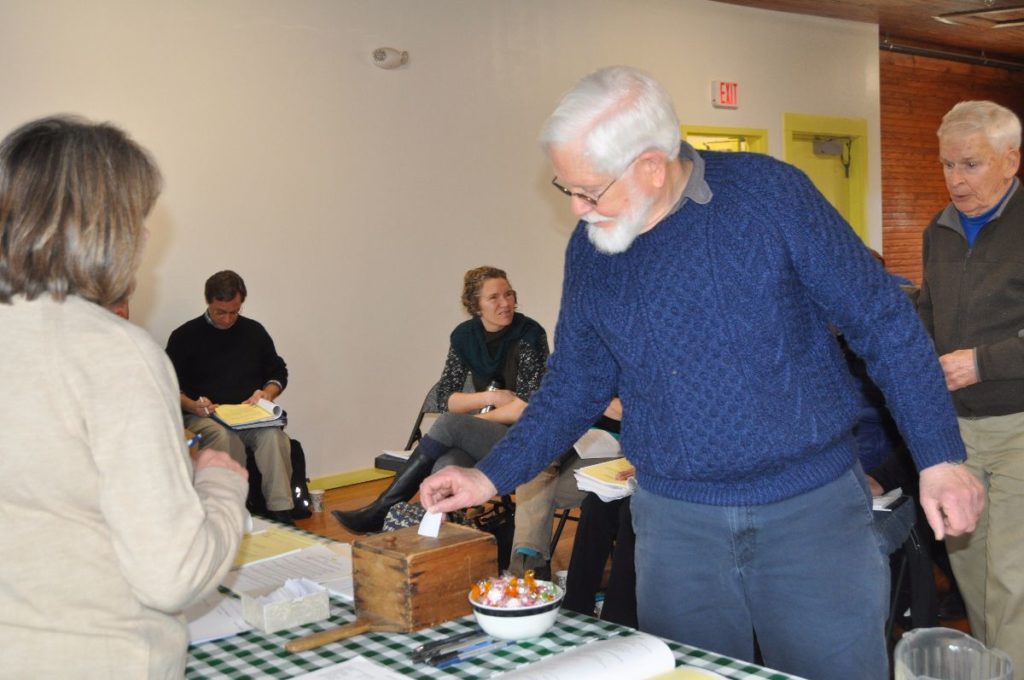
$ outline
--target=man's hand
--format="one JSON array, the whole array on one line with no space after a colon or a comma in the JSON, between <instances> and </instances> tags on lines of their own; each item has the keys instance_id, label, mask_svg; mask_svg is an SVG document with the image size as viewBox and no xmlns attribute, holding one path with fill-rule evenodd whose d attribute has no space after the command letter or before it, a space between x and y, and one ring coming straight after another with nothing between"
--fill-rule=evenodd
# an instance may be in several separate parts
<instances>
[{"instance_id":1,"label":"man's hand","mask_svg":"<svg viewBox=\"0 0 1024 680\"><path fill-rule=\"evenodd\" d=\"M182 395L183 409L198 417L207 417L211 416L219 405L214 403L204 395L195 400L191 400Z\"/></svg>"},{"instance_id":2,"label":"man's hand","mask_svg":"<svg viewBox=\"0 0 1024 680\"><path fill-rule=\"evenodd\" d=\"M948 391L954 391L978 383L979 379L977 373L974 349L962 349L940 356L939 361L944 373Z\"/></svg>"},{"instance_id":3,"label":"man's hand","mask_svg":"<svg viewBox=\"0 0 1024 680\"><path fill-rule=\"evenodd\" d=\"M273 399L270 395L269 392L263 389L256 389L250 397L243 402L244 404L255 405L262 399L269 401L273 401Z\"/></svg>"},{"instance_id":4,"label":"man's hand","mask_svg":"<svg viewBox=\"0 0 1024 680\"><path fill-rule=\"evenodd\" d=\"M484 503L497 493L496 486L481 472L474 468L466 468L455 466L448 466L423 481L420 487L420 501L427 510L433 512L448 512Z\"/></svg>"},{"instance_id":5,"label":"man's hand","mask_svg":"<svg viewBox=\"0 0 1024 680\"><path fill-rule=\"evenodd\" d=\"M882 496L885 492L881 485L872 476L865 474L868 483L871 494L874 497Z\"/></svg>"},{"instance_id":6,"label":"man's hand","mask_svg":"<svg viewBox=\"0 0 1024 680\"><path fill-rule=\"evenodd\" d=\"M272 402L281 394L282 388L274 381L270 381L261 388L254 391L250 397L242 403L253 405L257 404L261 399Z\"/></svg>"},{"instance_id":7,"label":"man's hand","mask_svg":"<svg viewBox=\"0 0 1024 680\"><path fill-rule=\"evenodd\" d=\"M226 452L214 449L207 448L200 451L195 458L194 467L195 473L203 469L209 467L219 467L227 469L241 476L244 480L248 481L248 471L234 460Z\"/></svg>"},{"instance_id":8,"label":"man's hand","mask_svg":"<svg viewBox=\"0 0 1024 680\"><path fill-rule=\"evenodd\" d=\"M920 474L920 502L937 540L941 540L947 536L955 536L972 532L985 505L985 491L978 479L964 466L950 463L943 463L923 469Z\"/></svg>"}]
</instances>

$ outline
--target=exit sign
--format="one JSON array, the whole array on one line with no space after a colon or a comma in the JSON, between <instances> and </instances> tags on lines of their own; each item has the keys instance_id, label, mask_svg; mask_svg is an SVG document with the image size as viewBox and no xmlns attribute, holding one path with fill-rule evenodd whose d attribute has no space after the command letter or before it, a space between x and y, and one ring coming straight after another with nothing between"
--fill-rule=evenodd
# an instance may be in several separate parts
<instances>
[{"instance_id":1,"label":"exit sign","mask_svg":"<svg viewBox=\"0 0 1024 680\"><path fill-rule=\"evenodd\" d=\"M712 103L715 108L738 108L739 104L738 91L738 83L734 82L718 81L712 81Z\"/></svg>"}]
</instances>

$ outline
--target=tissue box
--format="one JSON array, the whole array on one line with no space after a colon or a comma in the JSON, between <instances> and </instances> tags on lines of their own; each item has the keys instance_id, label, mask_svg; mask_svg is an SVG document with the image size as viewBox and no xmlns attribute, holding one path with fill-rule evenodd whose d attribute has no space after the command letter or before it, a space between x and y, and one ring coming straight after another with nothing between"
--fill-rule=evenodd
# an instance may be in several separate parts
<instances>
[{"instance_id":1,"label":"tissue box","mask_svg":"<svg viewBox=\"0 0 1024 680\"><path fill-rule=\"evenodd\" d=\"M418 526L361 538L354 542L352 550L356 612L361 619L397 630L412 631L438 624L471 613L468 593L474 581L498 575L495 537L490 534L452 523L443 523L437 539L418 535Z\"/></svg>"},{"instance_id":2,"label":"tissue box","mask_svg":"<svg viewBox=\"0 0 1024 680\"><path fill-rule=\"evenodd\" d=\"M329 618L329 597L326 589L309 581L304 582L316 587L310 593L275 602L260 602L262 598L283 588L275 587L242 593L243 618L248 623L268 633L273 633L280 630L323 620Z\"/></svg>"}]
</instances>

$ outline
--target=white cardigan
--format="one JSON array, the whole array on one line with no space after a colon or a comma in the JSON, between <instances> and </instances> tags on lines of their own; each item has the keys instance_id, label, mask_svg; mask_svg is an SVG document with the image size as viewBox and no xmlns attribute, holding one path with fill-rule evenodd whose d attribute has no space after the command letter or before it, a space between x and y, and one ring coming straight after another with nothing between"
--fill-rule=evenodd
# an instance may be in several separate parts
<instances>
[{"instance_id":1,"label":"white cardigan","mask_svg":"<svg viewBox=\"0 0 1024 680\"><path fill-rule=\"evenodd\" d=\"M184 443L176 377L166 356L145 331L98 306L73 296L60 304L45 296L29 303L22 299L0 307L0 383L5 395L0 406L0 624L0 677L179 678L184 674L188 635L180 611L221 581L232 562L242 534L247 484L237 475L222 468L207 468L195 477Z\"/></svg>"}]
</instances>

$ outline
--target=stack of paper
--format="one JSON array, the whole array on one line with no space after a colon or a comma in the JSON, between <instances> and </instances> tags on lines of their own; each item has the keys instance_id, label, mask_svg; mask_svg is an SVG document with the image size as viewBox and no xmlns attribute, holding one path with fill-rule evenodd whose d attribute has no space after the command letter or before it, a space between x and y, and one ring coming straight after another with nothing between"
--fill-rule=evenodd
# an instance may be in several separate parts
<instances>
[{"instance_id":1,"label":"stack of paper","mask_svg":"<svg viewBox=\"0 0 1024 680\"><path fill-rule=\"evenodd\" d=\"M582 491L595 493L605 502L622 498L632 494L636 487L636 482L631 473L635 470L625 457L612 460L578 469L575 473L578 488ZM628 478L622 478L628 473Z\"/></svg>"},{"instance_id":2,"label":"stack of paper","mask_svg":"<svg viewBox=\"0 0 1024 680\"><path fill-rule=\"evenodd\" d=\"M408 461L412 454L414 450L411 449L407 450L383 450L381 454L389 457L404 461Z\"/></svg>"},{"instance_id":3,"label":"stack of paper","mask_svg":"<svg viewBox=\"0 0 1024 680\"><path fill-rule=\"evenodd\" d=\"M250 562L229 572L222 585L239 595L244 592L283 584L289 578L304 577L327 588L331 593L348 601L353 601L353 578L351 548L349 544L333 543L329 546L319 544L279 554L273 557Z\"/></svg>"},{"instance_id":4,"label":"stack of paper","mask_svg":"<svg viewBox=\"0 0 1024 680\"><path fill-rule=\"evenodd\" d=\"M213 414L213 418L230 428L236 430L249 429L263 427L285 427L286 419L282 408L272 402L261 399L255 404L235 404L219 405Z\"/></svg>"},{"instance_id":5,"label":"stack of paper","mask_svg":"<svg viewBox=\"0 0 1024 680\"><path fill-rule=\"evenodd\" d=\"M242 566L300 550L321 543L314 537L305 535L279 527L272 526L253 531L243 536L232 568L237 568Z\"/></svg>"},{"instance_id":6,"label":"stack of paper","mask_svg":"<svg viewBox=\"0 0 1024 680\"><path fill-rule=\"evenodd\" d=\"M240 596L258 590L271 590L281 586L291 578L305 578L325 588L332 594L349 602L353 602L354 590L351 545L344 543L322 544L316 537L293 532L257 519L252 530L244 536L234 565L221 584L222 589L214 592L188 608L185 612L192 644L225 637L249 630L252 626L244 620L242 604L240 600L220 592L225 588Z\"/></svg>"}]
</instances>

